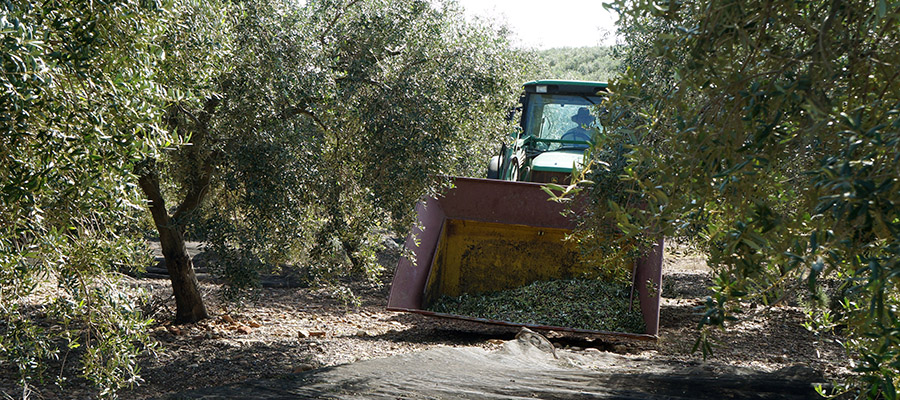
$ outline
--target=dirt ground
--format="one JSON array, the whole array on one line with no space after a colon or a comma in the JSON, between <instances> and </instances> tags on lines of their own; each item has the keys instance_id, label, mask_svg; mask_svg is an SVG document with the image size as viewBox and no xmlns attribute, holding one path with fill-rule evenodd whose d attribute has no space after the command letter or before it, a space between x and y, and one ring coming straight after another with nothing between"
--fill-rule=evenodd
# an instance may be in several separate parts
<instances>
[{"instance_id":1,"label":"dirt ground","mask_svg":"<svg viewBox=\"0 0 900 400\"><path fill-rule=\"evenodd\" d=\"M391 285L389 275L385 284L353 287L360 304L347 304L327 289L272 287L260 289L256 296L239 305L219 300L217 285L208 281L201 282L212 318L195 324L174 326L164 320L175 312L168 280L160 278L126 278L133 285L153 293L152 310L163 321L152 327L152 336L160 345L157 353L144 355L140 360L142 383L120 393L121 398L136 399L164 397L185 390L230 384L247 380L277 378L317 368L444 347L478 347L491 351L500 349L504 341L514 339L515 329L427 317L415 314L390 312L384 310ZM830 378L849 373L850 362L840 346L830 337L817 337L802 327L805 316L798 307L783 306L770 308L755 308L742 315L740 322L715 335L715 353L707 360L710 364L751 368L764 373L794 365L808 366ZM697 315L694 310L706 297L709 278L703 259L688 255L667 253L664 262L663 296L659 340L655 342L641 342L605 337L549 333L548 337L556 346L588 357L613 352L632 358L676 363L704 361L701 354L690 352L696 338ZM35 385L28 398L94 398L97 394L81 379L71 378L64 388L51 384ZM23 398L23 392L14 384L13 371L0 367L0 397ZM63 373L74 377L77 373L66 368Z\"/></svg>"}]
</instances>

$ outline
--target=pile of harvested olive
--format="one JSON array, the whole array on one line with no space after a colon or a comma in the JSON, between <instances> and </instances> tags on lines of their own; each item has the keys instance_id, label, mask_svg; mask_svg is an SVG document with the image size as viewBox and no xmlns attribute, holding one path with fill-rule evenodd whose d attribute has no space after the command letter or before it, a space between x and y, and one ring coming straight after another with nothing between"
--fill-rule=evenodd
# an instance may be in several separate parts
<instances>
[{"instance_id":1,"label":"pile of harvested olive","mask_svg":"<svg viewBox=\"0 0 900 400\"><path fill-rule=\"evenodd\" d=\"M634 300L634 308L630 303L630 286L626 284L588 279L574 279L535 282L515 289L473 295L467 294L457 297L440 297L429 307L431 311L517 323L567 327L579 329L636 333L645 333L645 327L637 300Z\"/></svg>"}]
</instances>

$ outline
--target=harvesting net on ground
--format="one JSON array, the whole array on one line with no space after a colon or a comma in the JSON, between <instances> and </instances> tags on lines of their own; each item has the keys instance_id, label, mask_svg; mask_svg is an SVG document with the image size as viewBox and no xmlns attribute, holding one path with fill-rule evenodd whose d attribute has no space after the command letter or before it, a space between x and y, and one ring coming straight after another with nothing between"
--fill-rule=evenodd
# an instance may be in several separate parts
<instances>
[{"instance_id":1,"label":"harvesting net on ground","mask_svg":"<svg viewBox=\"0 0 900 400\"><path fill-rule=\"evenodd\" d=\"M456 297L441 296L428 308L430 311L505 321L515 323L569 327L579 329L636 333L645 333L645 326L639 305L630 306L630 286L620 283L589 279L541 281L513 289L474 295L466 294Z\"/></svg>"}]
</instances>

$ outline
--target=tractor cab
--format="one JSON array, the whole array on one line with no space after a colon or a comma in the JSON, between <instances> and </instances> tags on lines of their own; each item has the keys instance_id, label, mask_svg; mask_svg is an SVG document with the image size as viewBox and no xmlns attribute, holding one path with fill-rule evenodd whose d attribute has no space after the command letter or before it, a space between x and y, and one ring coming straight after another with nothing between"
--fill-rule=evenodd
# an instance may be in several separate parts
<instances>
[{"instance_id":1,"label":"tractor cab","mask_svg":"<svg viewBox=\"0 0 900 400\"><path fill-rule=\"evenodd\" d=\"M521 100L522 111L519 130L513 134L513 143L509 146L504 144L499 155L492 158L488 170L488 178L505 180L550 183L565 182L574 167L581 165L585 149L590 146L595 135L603 131L591 113L607 91L607 84L599 82L549 80L526 82Z\"/></svg>"}]
</instances>

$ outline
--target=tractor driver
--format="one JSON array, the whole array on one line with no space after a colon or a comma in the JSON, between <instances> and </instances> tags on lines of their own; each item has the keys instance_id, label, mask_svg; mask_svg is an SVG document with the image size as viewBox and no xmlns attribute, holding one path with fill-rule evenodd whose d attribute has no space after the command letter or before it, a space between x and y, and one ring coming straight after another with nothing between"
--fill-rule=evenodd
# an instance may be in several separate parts
<instances>
[{"instance_id":1,"label":"tractor driver","mask_svg":"<svg viewBox=\"0 0 900 400\"><path fill-rule=\"evenodd\" d=\"M591 140L591 135L589 129L590 126L594 123L595 119L590 113L587 107L580 107L575 115L573 115L570 119L578 125L564 133L560 140L584 141L586 142ZM567 144L563 147L586 149L589 145L581 144Z\"/></svg>"}]
</instances>

